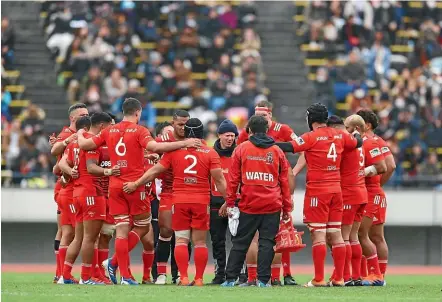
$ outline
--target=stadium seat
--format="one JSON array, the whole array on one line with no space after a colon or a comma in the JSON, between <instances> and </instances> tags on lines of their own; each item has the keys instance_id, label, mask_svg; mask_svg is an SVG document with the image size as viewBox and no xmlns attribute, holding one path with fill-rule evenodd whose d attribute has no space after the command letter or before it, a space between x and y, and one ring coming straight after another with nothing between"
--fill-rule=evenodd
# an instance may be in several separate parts
<instances>
[{"instance_id":1,"label":"stadium seat","mask_svg":"<svg viewBox=\"0 0 442 302\"><path fill-rule=\"evenodd\" d=\"M9 106L10 107L16 108L19 107L26 107L30 104L30 100L12 100Z\"/></svg>"}]
</instances>

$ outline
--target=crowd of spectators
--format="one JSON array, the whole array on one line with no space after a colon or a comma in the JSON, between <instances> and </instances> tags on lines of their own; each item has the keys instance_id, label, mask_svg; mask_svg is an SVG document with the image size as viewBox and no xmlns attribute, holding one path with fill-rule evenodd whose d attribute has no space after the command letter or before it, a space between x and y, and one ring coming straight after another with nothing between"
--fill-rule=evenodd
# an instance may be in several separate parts
<instances>
[{"instance_id":1,"label":"crowd of spectators","mask_svg":"<svg viewBox=\"0 0 442 302\"><path fill-rule=\"evenodd\" d=\"M327 103L333 112L343 116L353 113L362 108L373 108L378 114L380 122L377 133L387 140L399 165L392 180L393 185L415 185L419 183L440 184L442 179L442 109L441 105L442 89L442 7L435 1L418 1L420 2L350 0L345 2L339 1L311 1L303 11L305 21L299 29L304 36L303 49L307 51L307 58L324 60L319 64L310 64L316 93L316 100Z\"/></svg>"},{"instance_id":2,"label":"crowd of spectators","mask_svg":"<svg viewBox=\"0 0 442 302\"><path fill-rule=\"evenodd\" d=\"M60 83L66 86L68 101L73 102L80 101L86 103L91 111L110 110L120 115L122 100L129 95L139 98L145 107L142 120L149 128L153 128L159 115L168 115L151 105L153 101L176 102L181 106L200 113L203 121L207 123L223 115L227 108L243 108L232 112L241 114L253 107L255 101L265 98L264 76L260 52L260 39L254 28L256 14L253 0L235 3L228 1L143 2L129 1L95 1L44 2L41 10L46 13L44 24L46 44L59 64ZM65 79L66 70L73 75Z\"/></svg>"}]
</instances>

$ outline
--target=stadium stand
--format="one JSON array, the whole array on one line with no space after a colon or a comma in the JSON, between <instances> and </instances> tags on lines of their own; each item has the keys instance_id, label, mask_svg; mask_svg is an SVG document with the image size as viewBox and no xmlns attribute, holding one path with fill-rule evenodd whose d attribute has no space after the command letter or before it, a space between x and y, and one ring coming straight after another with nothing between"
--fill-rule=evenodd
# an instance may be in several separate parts
<instances>
[{"instance_id":1,"label":"stadium stand","mask_svg":"<svg viewBox=\"0 0 442 302\"><path fill-rule=\"evenodd\" d=\"M308 78L314 83L316 101L326 102L332 112L342 116L353 113L362 108L371 108L378 113L380 124L377 130L378 134L388 141L399 164L392 183L396 185L414 186L418 184L429 185L440 183L442 163L442 109L441 105L442 87L442 33L441 29L442 3L433 1L349 1L345 2L335 1L296 1L294 19L296 26L296 34L303 37L303 44L299 47L305 55L305 64L309 69Z\"/></svg>"}]
</instances>

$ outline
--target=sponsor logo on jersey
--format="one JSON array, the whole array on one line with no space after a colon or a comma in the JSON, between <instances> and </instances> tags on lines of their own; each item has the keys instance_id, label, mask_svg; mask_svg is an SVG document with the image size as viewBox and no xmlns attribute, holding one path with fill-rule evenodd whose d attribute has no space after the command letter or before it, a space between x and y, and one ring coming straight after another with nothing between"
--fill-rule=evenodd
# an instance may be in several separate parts
<instances>
[{"instance_id":1,"label":"sponsor logo on jersey","mask_svg":"<svg viewBox=\"0 0 442 302\"><path fill-rule=\"evenodd\" d=\"M291 139L294 140L298 137L295 133L292 133L290 136Z\"/></svg>"},{"instance_id":2,"label":"sponsor logo on jersey","mask_svg":"<svg viewBox=\"0 0 442 302\"><path fill-rule=\"evenodd\" d=\"M197 179L192 177L185 177L184 179L184 183L187 184L197 184Z\"/></svg>"},{"instance_id":3,"label":"sponsor logo on jersey","mask_svg":"<svg viewBox=\"0 0 442 302\"><path fill-rule=\"evenodd\" d=\"M381 152L379 148L375 148L369 151L371 157L373 158L377 156L381 155Z\"/></svg>"},{"instance_id":4,"label":"sponsor logo on jersey","mask_svg":"<svg viewBox=\"0 0 442 302\"><path fill-rule=\"evenodd\" d=\"M387 147L382 147L381 150L383 154L388 152L391 150Z\"/></svg>"},{"instance_id":5,"label":"sponsor logo on jersey","mask_svg":"<svg viewBox=\"0 0 442 302\"><path fill-rule=\"evenodd\" d=\"M267 163L272 164L273 162L273 154L272 152L268 152L266 155L266 157Z\"/></svg>"},{"instance_id":6,"label":"sponsor logo on jersey","mask_svg":"<svg viewBox=\"0 0 442 302\"><path fill-rule=\"evenodd\" d=\"M297 137L295 140L298 145L302 145L306 142L301 138L303 137Z\"/></svg>"},{"instance_id":7,"label":"sponsor logo on jersey","mask_svg":"<svg viewBox=\"0 0 442 302\"><path fill-rule=\"evenodd\" d=\"M251 180L260 180L264 181L273 182L274 180L274 179L273 175L269 173L259 172L246 172L246 179Z\"/></svg>"},{"instance_id":8,"label":"sponsor logo on jersey","mask_svg":"<svg viewBox=\"0 0 442 302\"><path fill-rule=\"evenodd\" d=\"M317 137L316 140L319 141L323 141L328 140L328 137L323 136L321 137Z\"/></svg>"},{"instance_id":9,"label":"sponsor logo on jersey","mask_svg":"<svg viewBox=\"0 0 442 302\"><path fill-rule=\"evenodd\" d=\"M118 166L125 168L127 168L127 161L125 160L118 160L117 163Z\"/></svg>"}]
</instances>

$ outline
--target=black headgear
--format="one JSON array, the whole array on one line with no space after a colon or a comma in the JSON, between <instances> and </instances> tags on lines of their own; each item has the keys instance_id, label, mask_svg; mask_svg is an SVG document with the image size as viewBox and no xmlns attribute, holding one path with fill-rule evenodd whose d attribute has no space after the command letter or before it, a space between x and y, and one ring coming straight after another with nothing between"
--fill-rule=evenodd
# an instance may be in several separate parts
<instances>
[{"instance_id":1,"label":"black headgear","mask_svg":"<svg viewBox=\"0 0 442 302\"><path fill-rule=\"evenodd\" d=\"M186 123L184 127L185 135L186 138L197 138L202 139L204 136L204 128L202 122L197 118L190 118Z\"/></svg>"},{"instance_id":2,"label":"black headgear","mask_svg":"<svg viewBox=\"0 0 442 302\"><path fill-rule=\"evenodd\" d=\"M307 110L306 115L307 122L310 129L311 130L313 130L312 125L314 123L326 123L328 119L328 110L326 106L320 103L316 103L311 105L310 105Z\"/></svg>"}]
</instances>

